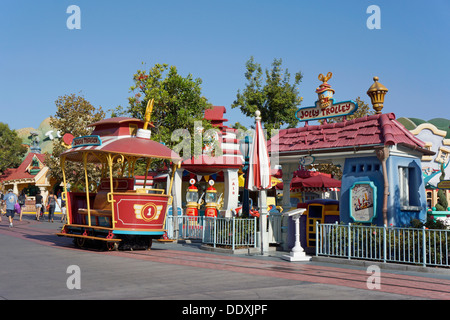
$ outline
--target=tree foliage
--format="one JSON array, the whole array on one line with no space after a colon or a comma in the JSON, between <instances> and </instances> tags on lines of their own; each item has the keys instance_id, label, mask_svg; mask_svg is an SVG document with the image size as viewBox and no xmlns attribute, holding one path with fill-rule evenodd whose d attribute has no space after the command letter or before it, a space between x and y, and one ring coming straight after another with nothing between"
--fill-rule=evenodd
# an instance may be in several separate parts
<instances>
[{"instance_id":1,"label":"tree foliage","mask_svg":"<svg viewBox=\"0 0 450 320\"><path fill-rule=\"evenodd\" d=\"M133 77L134 84L130 89L134 95L128 98L129 102L129 106L125 113L129 114L133 117L144 119L144 116L148 101L154 98L154 105L151 120L154 126L152 129L152 140L164 143L168 148L173 148L179 141L172 141L172 133L178 129L187 129L192 138L195 130L194 126L195 122L201 122L202 126L205 130L210 129L211 125L208 121L204 120L204 111L212 107L206 98L202 96L201 88L202 80L199 78L194 79L190 73L185 77L179 74L176 67L165 64L155 64L148 72L144 70L138 70Z\"/></svg>"},{"instance_id":2,"label":"tree foliage","mask_svg":"<svg viewBox=\"0 0 450 320\"><path fill-rule=\"evenodd\" d=\"M291 83L291 75L288 70L283 69L281 59L274 59L272 63L272 69L263 71L261 65L255 62L252 56L246 63L246 69L245 76L247 83L243 91L238 90L236 98L232 105L232 108L239 107L242 113L247 116L253 118L256 110L260 110L262 119L266 130L270 133L272 129L279 129L284 125L291 127L295 127L298 122L295 113L302 100L299 95L298 86L302 79L302 72L297 72L294 77L293 83Z\"/></svg>"},{"instance_id":3,"label":"tree foliage","mask_svg":"<svg viewBox=\"0 0 450 320\"><path fill-rule=\"evenodd\" d=\"M26 147L22 145L21 140L15 130L11 130L8 125L0 122L0 172L4 172L7 168L17 168L22 162L23 158L27 151Z\"/></svg>"},{"instance_id":4,"label":"tree foliage","mask_svg":"<svg viewBox=\"0 0 450 320\"><path fill-rule=\"evenodd\" d=\"M90 135L93 131L93 127L88 127L88 125L98 121L104 119L105 114L101 107L96 108L82 96L78 96L74 94L60 96L55 102L56 107L56 111L55 115L50 117L50 123L51 127L60 132L61 137L68 132L75 137ZM66 150L59 139L55 139L53 143L53 154L46 157L46 163L49 167L51 176L58 181L62 181L62 172L59 158L61 153ZM66 162L66 177L69 183L73 186L83 186L85 181L83 163ZM94 166L90 166L89 175L89 180L93 182L97 181L100 173Z\"/></svg>"}]
</instances>

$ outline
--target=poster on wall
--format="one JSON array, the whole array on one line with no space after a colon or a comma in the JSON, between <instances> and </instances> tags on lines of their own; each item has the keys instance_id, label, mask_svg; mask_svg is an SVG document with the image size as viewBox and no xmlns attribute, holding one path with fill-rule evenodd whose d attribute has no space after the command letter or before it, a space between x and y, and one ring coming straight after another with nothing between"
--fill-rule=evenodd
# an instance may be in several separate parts
<instances>
[{"instance_id":1,"label":"poster on wall","mask_svg":"<svg viewBox=\"0 0 450 320\"><path fill-rule=\"evenodd\" d=\"M356 182L352 187L350 191L350 214L355 222L371 223L376 215L376 186L370 181L368 182Z\"/></svg>"}]
</instances>

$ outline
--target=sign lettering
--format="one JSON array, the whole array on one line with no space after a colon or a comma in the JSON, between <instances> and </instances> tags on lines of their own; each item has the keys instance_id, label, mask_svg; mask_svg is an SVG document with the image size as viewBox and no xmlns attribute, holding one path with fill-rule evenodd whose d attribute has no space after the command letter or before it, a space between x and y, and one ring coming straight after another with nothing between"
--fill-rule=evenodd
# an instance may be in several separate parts
<instances>
[{"instance_id":1,"label":"sign lettering","mask_svg":"<svg viewBox=\"0 0 450 320\"><path fill-rule=\"evenodd\" d=\"M316 105L313 107L299 108L295 116L301 121L305 121L344 116L352 114L356 111L358 107L356 103L352 101L347 101L336 103L334 103L334 99L331 99L332 103L328 106L322 109L319 105L319 101L316 101Z\"/></svg>"},{"instance_id":2,"label":"sign lettering","mask_svg":"<svg viewBox=\"0 0 450 320\"><path fill-rule=\"evenodd\" d=\"M440 189L450 189L450 180L443 180L441 181L437 184L437 187Z\"/></svg>"},{"instance_id":3,"label":"sign lettering","mask_svg":"<svg viewBox=\"0 0 450 320\"><path fill-rule=\"evenodd\" d=\"M100 137L96 135L92 135L94 136L86 136L75 138L74 138L72 143L72 147L91 146L100 146L102 142L101 141Z\"/></svg>"}]
</instances>

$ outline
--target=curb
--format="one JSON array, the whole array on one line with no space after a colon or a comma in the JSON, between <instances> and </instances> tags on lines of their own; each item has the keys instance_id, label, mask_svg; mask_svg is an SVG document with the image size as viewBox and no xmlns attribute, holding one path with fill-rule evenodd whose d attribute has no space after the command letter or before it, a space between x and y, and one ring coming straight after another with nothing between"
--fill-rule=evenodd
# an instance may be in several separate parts
<instances>
[{"instance_id":1,"label":"curb","mask_svg":"<svg viewBox=\"0 0 450 320\"><path fill-rule=\"evenodd\" d=\"M199 248L202 250L219 253L228 254L251 254L260 252L259 248L250 247L246 248L234 249L235 250L225 248L215 247L204 244L202 244Z\"/></svg>"},{"instance_id":2,"label":"curb","mask_svg":"<svg viewBox=\"0 0 450 320\"><path fill-rule=\"evenodd\" d=\"M318 256L312 256L311 261L316 262L332 263L340 265L351 265L355 266L366 267L374 265L379 267L380 269L400 271L417 272L425 273L446 275L450 275L450 269L446 268L430 267L425 267L417 265L413 265L393 263L385 263L378 261L356 260L351 260L342 258L338 258Z\"/></svg>"}]
</instances>

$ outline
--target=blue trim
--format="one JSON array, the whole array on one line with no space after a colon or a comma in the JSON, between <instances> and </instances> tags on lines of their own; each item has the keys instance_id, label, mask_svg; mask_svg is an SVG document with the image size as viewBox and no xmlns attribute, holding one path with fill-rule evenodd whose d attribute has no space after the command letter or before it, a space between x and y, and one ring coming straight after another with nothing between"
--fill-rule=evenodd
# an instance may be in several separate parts
<instances>
[{"instance_id":1,"label":"blue trim","mask_svg":"<svg viewBox=\"0 0 450 320\"><path fill-rule=\"evenodd\" d=\"M351 103L355 105L355 109L352 111L346 114L337 115L331 116L333 115L322 117L314 118L303 120L298 118L297 115L299 111L304 110L320 108L318 103L321 101L316 101L314 106L307 107L303 108L299 108L295 113L295 117L301 122L306 121L312 121L336 117L341 117L351 115L358 110L358 104L352 100L342 101L335 103L335 99L331 98L333 99L329 99L333 102L331 106L338 104L347 103Z\"/></svg>"},{"instance_id":2,"label":"blue trim","mask_svg":"<svg viewBox=\"0 0 450 320\"><path fill-rule=\"evenodd\" d=\"M162 231L144 231L120 230L113 230L113 234L120 234L139 235L162 235L166 232Z\"/></svg>"},{"instance_id":3,"label":"blue trim","mask_svg":"<svg viewBox=\"0 0 450 320\"><path fill-rule=\"evenodd\" d=\"M377 188L375 184L371 181L356 181L350 189L350 196L349 207L350 217L355 221L353 222L366 223L372 223L372 222L377 215ZM356 185L362 185L360 184L365 184L370 186L372 188L373 198L373 210L374 214L371 218L372 219L360 221L362 220L356 220L353 215L352 201L353 189L354 189Z\"/></svg>"}]
</instances>

